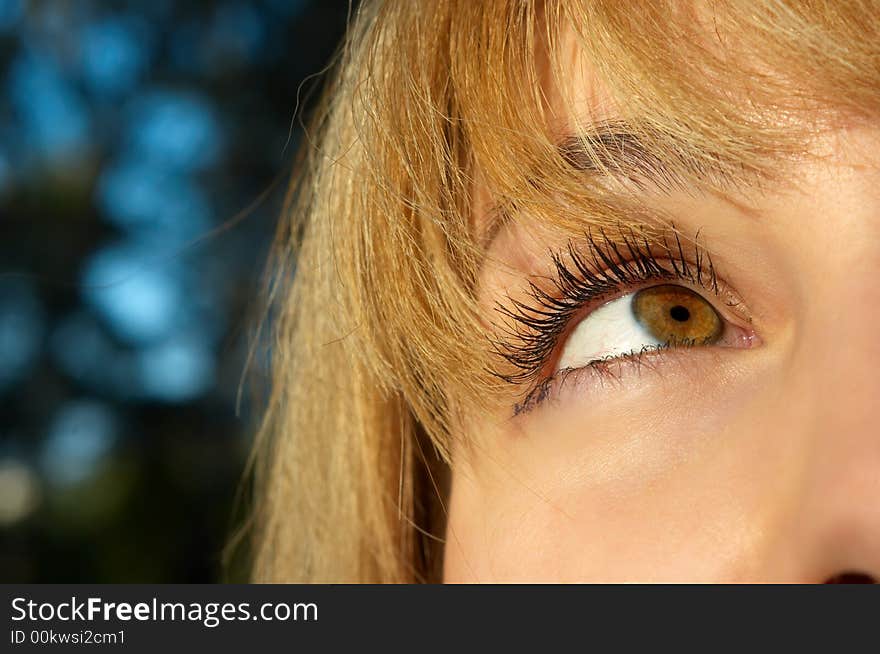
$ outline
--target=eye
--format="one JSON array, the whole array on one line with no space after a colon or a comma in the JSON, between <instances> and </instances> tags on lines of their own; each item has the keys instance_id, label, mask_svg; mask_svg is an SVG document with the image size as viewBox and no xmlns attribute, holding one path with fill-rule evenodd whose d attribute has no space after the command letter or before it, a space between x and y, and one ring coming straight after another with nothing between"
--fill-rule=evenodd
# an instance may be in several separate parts
<instances>
[{"instance_id":1,"label":"eye","mask_svg":"<svg viewBox=\"0 0 880 654\"><path fill-rule=\"evenodd\" d=\"M722 344L727 332L735 328L727 324L711 303L699 294L681 285L664 284L650 287L620 297L608 302L594 310L577 324L565 343L556 366L556 370L581 367L595 361L638 352L653 347Z\"/></svg>"}]
</instances>

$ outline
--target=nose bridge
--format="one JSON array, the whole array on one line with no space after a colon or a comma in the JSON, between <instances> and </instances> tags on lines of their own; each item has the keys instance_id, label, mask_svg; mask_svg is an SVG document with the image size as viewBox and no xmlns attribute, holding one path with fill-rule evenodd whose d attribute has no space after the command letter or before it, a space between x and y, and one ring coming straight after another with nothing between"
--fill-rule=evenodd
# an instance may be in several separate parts
<instances>
[{"instance_id":1,"label":"nose bridge","mask_svg":"<svg viewBox=\"0 0 880 654\"><path fill-rule=\"evenodd\" d=\"M827 293L829 307L813 306L803 331L802 355L798 364L804 368L801 375L814 420L811 428L818 451L832 459L852 456L849 447L858 447L859 443L869 451L878 451L877 426L880 397L880 297L876 290L852 285L835 293Z\"/></svg>"},{"instance_id":2,"label":"nose bridge","mask_svg":"<svg viewBox=\"0 0 880 654\"><path fill-rule=\"evenodd\" d=\"M873 461L880 452L877 417L880 410L880 286L880 246L853 246L849 260L843 258L832 272L817 276L803 306L800 333L795 347L799 350L793 361L800 384L811 407L809 413L812 419L809 429L818 455L816 463L821 466L851 464L858 464L855 455L859 453ZM880 233L875 240L880 245Z\"/></svg>"},{"instance_id":3,"label":"nose bridge","mask_svg":"<svg viewBox=\"0 0 880 654\"><path fill-rule=\"evenodd\" d=\"M880 286L869 270L839 270L814 282L800 314L788 366L787 407L779 409L787 414L791 438L803 455L787 498L789 515L779 533L769 540L765 565L785 570L799 581L820 581L851 570L863 571L880 580L880 374Z\"/></svg>"}]
</instances>

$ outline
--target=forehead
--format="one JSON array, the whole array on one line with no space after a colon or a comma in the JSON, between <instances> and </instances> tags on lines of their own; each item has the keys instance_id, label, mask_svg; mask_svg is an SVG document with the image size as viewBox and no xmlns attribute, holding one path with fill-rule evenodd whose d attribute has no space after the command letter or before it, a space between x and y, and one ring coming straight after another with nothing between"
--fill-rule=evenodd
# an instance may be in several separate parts
<instances>
[{"instance_id":1,"label":"forehead","mask_svg":"<svg viewBox=\"0 0 880 654\"><path fill-rule=\"evenodd\" d=\"M608 85L601 78L595 60L583 46L582 39L572 24L564 24L560 30L557 42L542 52L537 61L542 94L546 99L546 110L550 132L560 139L577 132L583 125L611 120L620 116L620 108Z\"/></svg>"},{"instance_id":2,"label":"forehead","mask_svg":"<svg viewBox=\"0 0 880 654\"><path fill-rule=\"evenodd\" d=\"M637 120L666 104L666 116L652 115L652 120L686 117L675 113L675 100L680 101L683 110L687 105L704 107L709 114L711 103L735 105L743 116L783 124L797 117L782 97L771 98L754 92L758 85L768 94L798 85L801 81L787 77L785 60L774 61L753 44L758 34L744 32L747 26L733 24L717 12L722 3L673 3L679 9L660 16L652 31L639 32L652 18L632 19L629 24L633 31L609 36L600 25L591 26L567 20L561 21L550 42L538 50L537 66L551 133L565 136L581 131L584 126L620 119ZM681 56L677 57L662 49L670 41L682 41ZM651 51L652 39L656 39L657 53Z\"/></svg>"},{"instance_id":3,"label":"forehead","mask_svg":"<svg viewBox=\"0 0 880 654\"><path fill-rule=\"evenodd\" d=\"M540 94L540 120L534 121L533 129L541 132L540 136L526 134L526 138L538 143L547 142L553 146L554 154L581 171L599 172L605 162L612 161L619 155L624 157L642 149L640 142L626 131L641 117L638 102L628 103L626 93L608 83L607 71L595 49L588 47L588 37L572 22L562 22L551 38L542 40L541 47L536 48L535 65ZM491 231L491 220L497 217L489 182L478 164L475 174L476 184L475 206L482 217L483 232ZM603 148L606 152L600 153L571 147L580 138ZM508 135L519 135L526 130L520 125L516 127L504 127ZM523 182L522 187L534 186L543 171ZM492 162L504 159L491 153L483 158ZM504 94L504 88L493 88L495 94ZM594 166L589 160L592 155L598 165ZM492 143L491 139L485 139L483 143ZM535 169L542 170L540 163ZM705 41L710 38L707 31ZM629 99L640 99L629 95Z\"/></svg>"},{"instance_id":4,"label":"forehead","mask_svg":"<svg viewBox=\"0 0 880 654\"><path fill-rule=\"evenodd\" d=\"M535 77L530 80L503 73L482 89L482 96L496 95L495 105L515 105L515 112L493 114L482 104L474 108L472 119L481 131L475 147L476 178L484 185L477 194L477 207L494 207L512 197L518 209L578 205L594 191L579 173L607 172L603 165L622 159L662 164L691 186L701 185L703 172L712 171L712 190L727 191L716 180L731 180L730 189L788 183L793 166L834 141L834 133L866 116L873 121L880 98L880 71L876 67L876 44L871 43L871 29L843 19L852 6L844 3L772 15L769 5L757 4L745 13L726 3L646 3L636 16L621 3L577 3L567 16L556 16L552 28L534 30L541 42L534 50ZM537 83L540 99L529 115L529 97L516 87ZM566 157L566 141L580 140L576 158ZM617 134L608 139L607 129L594 139L597 126L613 124ZM817 46L840 56L816 58ZM859 93L835 93L833 89L848 86ZM860 96L859 111L852 110L855 94Z\"/></svg>"}]
</instances>

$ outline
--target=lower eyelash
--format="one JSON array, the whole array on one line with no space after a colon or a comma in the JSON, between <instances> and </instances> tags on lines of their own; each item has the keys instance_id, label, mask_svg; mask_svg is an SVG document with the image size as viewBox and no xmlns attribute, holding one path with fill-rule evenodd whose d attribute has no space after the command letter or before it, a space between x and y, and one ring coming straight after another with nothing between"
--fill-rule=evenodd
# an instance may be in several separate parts
<instances>
[{"instance_id":1,"label":"lower eyelash","mask_svg":"<svg viewBox=\"0 0 880 654\"><path fill-rule=\"evenodd\" d=\"M670 344L647 345L637 351L619 355L613 355L592 361L578 368L565 368L558 371L544 379L528 392L525 397L514 405L513 416L529 412L552 397L562 389L568 379L575 373L583 373L586 369L605 380L614 381L618 380L618 375L615 371L627 364L635 364L638 369L650 364L650 354L673 348ZM687 345L676 345L675 348L690 347Z\"/></svg>"},{"instance_id":2,"label":"lower eyelash","mask_svg":"<svg viewBox=\"0 0 880 654\"><path fill-rule=\"evenodd\" d=\"M633 229L619 228L618 240L612 240L603 229L596 236L591 229L585 234L586 252L579 251L572 240L562 252L550 253L555 271L552 290L546 291L530 281L528 290L529 302L508 298L508 304L498 303L495 310L512 322L512 327L500 329L501 337L493 340L492 346L508 370L492 370L493 374L512 384L531 384L524 398L517 406L525 406L529 400L540 396L543 388L557 376L535 383L556 348L558 342L574 315L588 303L617 294L626 287L649 281L685 280L719 295L718 283L711 257L695 243L690 260L673 225L670 238L663 237L652 247L647 238L638 236Z\"/></svg>"}]
</instances>

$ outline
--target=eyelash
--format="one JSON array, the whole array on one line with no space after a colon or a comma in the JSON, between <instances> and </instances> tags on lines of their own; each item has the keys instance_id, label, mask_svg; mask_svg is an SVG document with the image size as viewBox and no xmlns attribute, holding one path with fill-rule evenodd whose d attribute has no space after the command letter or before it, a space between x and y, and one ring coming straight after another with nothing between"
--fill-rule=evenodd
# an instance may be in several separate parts
<instances>
[{"instance_id":1,"label":"eyelash","mask_svg":"<svg viewBox=\"0 0 880 654\"><path fill-rule=\"evenodd\" d=\"M515 405L517 413L546 399L553 376L539 381L540 374L556 350L559 342L573 318L586 306L599 300L619 295L627 288L652 281L683 280L720 296L719 284L711 257L697 244L698 232L691 247L692 259L687 258L678 233L672 231L672 238L664 236L652 247L645 236L637 236L634 230L621 230L618 241L613 240L601 229L597 237L591 229L585 234L586 252L581 252L571 240L563 251L551 254L554 271L552 290L548 292L529 280L529 302L508 298L508 304L497 303L496 310L513 322L513 327L503 330L501 339L493 340L494 351L515 371L493 373L510 384L532 383L523 400ZM646 350L615 358L639 360ZM599 360L594 367L601 372L608 361ZM660 346L647 348L652 351L665 348ZM572 370L563 370L563 376Z\"/></svg>"}]
</instances>

